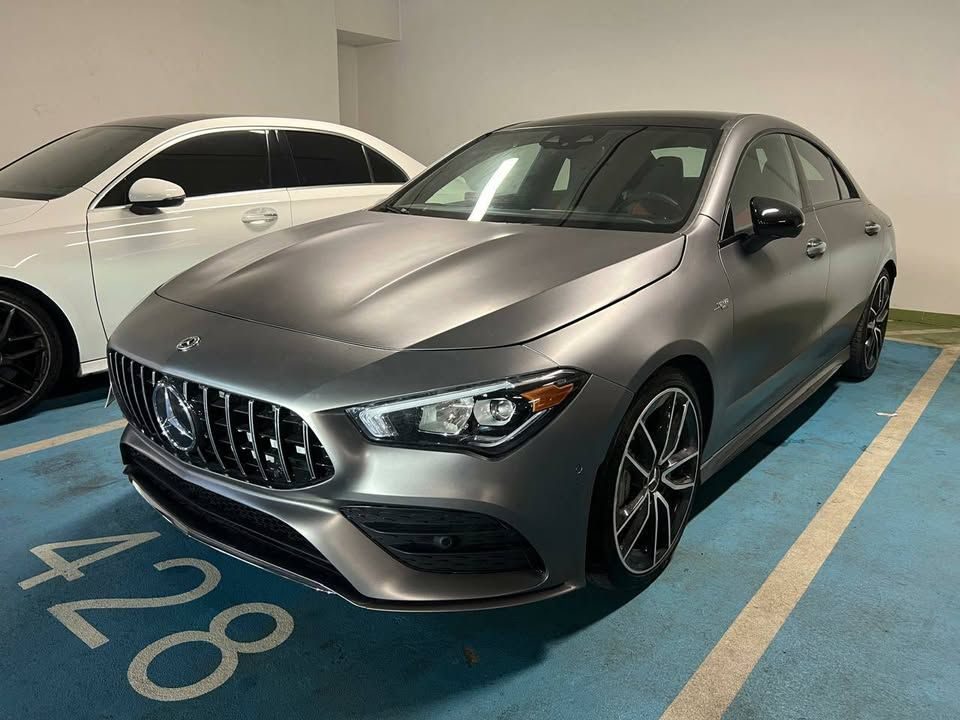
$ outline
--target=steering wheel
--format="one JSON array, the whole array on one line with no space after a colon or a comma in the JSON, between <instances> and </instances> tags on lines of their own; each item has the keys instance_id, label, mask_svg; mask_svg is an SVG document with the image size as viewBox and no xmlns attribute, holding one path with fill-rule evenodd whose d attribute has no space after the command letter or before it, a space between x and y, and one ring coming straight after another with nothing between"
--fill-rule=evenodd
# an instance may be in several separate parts
<instances>
[{"instance_id":1,"label":"steering wheel","mask_svg":"<svg viewBox=\"0 0 960 720\"><path fill-rule=\"evenodd\" d=\"M683 208L677 200L664 193L655 191L643 191L635 194L628 192L624 193L621 200L617 206L617 212L626 212L634 204L641 204L652 213L668 219L673 219L683 214Z\"/></svg>"}]
</instances>

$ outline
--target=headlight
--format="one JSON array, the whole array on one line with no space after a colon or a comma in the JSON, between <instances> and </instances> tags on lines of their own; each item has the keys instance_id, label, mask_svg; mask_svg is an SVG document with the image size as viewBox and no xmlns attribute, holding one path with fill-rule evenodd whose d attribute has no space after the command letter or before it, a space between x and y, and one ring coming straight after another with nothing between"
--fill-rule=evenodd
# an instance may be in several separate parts
<instances>
[{"instance_id":1,"label":"headlight","mask_svg":"<svg viewBox=\"0 0 960 720\"><path fill-rule=\"evenodd\" d=\"M467 448L486 454L500 454L514 447L535 432L572 400L587 378L584 373L571 370L556 370L532 376L515 377L480 385L440 391L351 408L346 411L368 439L389 444L428 448Z\"/></svg>"}]
</instances>

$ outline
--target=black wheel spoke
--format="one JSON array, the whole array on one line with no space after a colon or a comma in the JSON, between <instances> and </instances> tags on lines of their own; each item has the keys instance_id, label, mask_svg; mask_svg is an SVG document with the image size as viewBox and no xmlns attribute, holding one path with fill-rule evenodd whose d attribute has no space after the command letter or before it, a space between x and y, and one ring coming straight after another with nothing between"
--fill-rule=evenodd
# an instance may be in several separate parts
<instances>
[{"instance_id":1,"label":"black wheel spoke","mask_svg":"<svg viewBox=\"0 0 960 720\"><path fill-rule=\"evenodd\" d=\"M29 309L9 300L0 300L0 417L16 411L30 403L45 384L50 372L50 346L47 334L40 322Z\"/></svg>"},{"instance_id":2,"label":"black wheel spoke","mask_svg":"<svg viewBox=\"0 0 960 720\"><path fill-rule=\"evenodd\" d=\"M19 360L45 351L45 348L41 347L35 347L27 350L11 353L6 353L2 356L5 361L10 361Z\"/></svg>"},{"instance_id":3,"label":"black wheel spoke","mask_svg":"<svg viewBox=\"0 0 960 720\"><path fill-rule=\"evenodd\" d=\"M0 384L13 388L24 394L28 394L31 392L30 389L26 388L10 379L0 375Z\"/></svg>"},{"instance_id":4,"label":"black wheel spoke","mask_svg":"<svg viewBox=\"0 0 960 720\"><path fill-rule=\"evenodd\" d=\"M0 343L4 342L7 338L16 312L16 307L11 306L5 315L2 327L0 327Z\"/></svg>"}]
</instances>

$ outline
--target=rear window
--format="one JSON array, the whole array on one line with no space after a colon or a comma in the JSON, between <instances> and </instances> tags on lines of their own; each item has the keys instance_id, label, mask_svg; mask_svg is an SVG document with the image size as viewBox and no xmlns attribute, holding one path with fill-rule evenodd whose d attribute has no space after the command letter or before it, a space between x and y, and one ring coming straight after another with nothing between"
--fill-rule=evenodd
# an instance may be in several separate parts
<instances>
[{"instance_id":1,"label":"rear window","mask_svg":"<svg viewBox=\"0 0 960 720\"><path fill-rule=\"evenodd\" d=\"M122 126L98 126L77 131L45 145L0 169L0 196L27 199L48 200L63 196L84 185L131 151L159 133L160 129Z\"/></svg>"},{"instance_id":2,"label":"rear window","mask_svg":"<svg viewBox=\"0 0 960 720\"><path fill-rule=\"evenodd\" d=\"M400 184L405 183L408 179L407 174L391 161L370 147L366 147L365 150L371 169L375 183L385 183Z\"/></svg>"},{"instance_id":3,"label":"rear window","mask_svg":"<svg viewBox=\"0 0 960 720\"><path fill-rule=\"evenodd\" d=\"M298 131L287 130L286 133L299 178L299 186L312 186L366 184L371 182L370 174L362 145L345 137L316 132Z\"/></svg>"}]
</instances>

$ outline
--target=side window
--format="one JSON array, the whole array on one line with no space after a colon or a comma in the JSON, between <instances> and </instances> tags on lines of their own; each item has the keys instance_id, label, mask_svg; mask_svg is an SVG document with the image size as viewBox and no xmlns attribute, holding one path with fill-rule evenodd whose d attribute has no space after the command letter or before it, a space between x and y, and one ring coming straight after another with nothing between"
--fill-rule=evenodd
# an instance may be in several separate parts
<instances>
[{"instance_id":1,"label":"side window","mask_svg":"<svg viewBox=\"0 0 960 720\"><path fill-rule=\"evenodd\" d=\"M408 179L407 174L391 161L370 147L366 147L365 151L368 159L375 183L401 184L407 182Z\"/></svg>"},{"instance_id":2,"label":"side window","mask_svg":"<svg viewBox=\"0 0 960 720\"><path fill-rule=\"evenodd\" d=\"M808 142L795 136L793 139L800 161L801 170L811 203L815 204L839 200L840 194L832 161L818 149Z\"/></svg>"},{"instance_id":3,"label":"side window","mask_svg":"<svg viewBox=\"0 0 960 720\"><path fill-rule=\"evenodd\" d=\"M98 207L127 205L130 186L139 178L152 177L167 180L180 185L189 197L263 189L271 187L267 157L266 132L262 130L240 130L210 133L183 140L153 156L132 171L103 197Z\"/></svg>"},{"instance_id":4,"label":"side window","mask_svg":"<svg viewBox=\"0 0 960 720\"><path fill-rule=\"evenodd\" d=\"M859 197L853 186L835 164L834 164L833 168L840 193L841 199L849 199Z\"/></svg>"},{"instance_id":5,"label":"side window","mask_svg":"<svg viewBox=\"0 0 960 720\"><path fill-rule=\"evenodd\" d=\"M749 231L752 226L750 207L751 198L757 196L778 199L800 207L802 203L797 174L785 136L781 134L768 134L754 140L744 153L731 187L730 196L731 214L727 221L727 236Z\"/></svg>"},{"instance_id":6,"label":"side window","mask_svg":"<svg viewBox=\"0 0 960 720\"><path fill-rule=\"evenodd\" d=\"M370 174L362 146L357 142L344 137L317 132L288 130L286 133L299 178L298 186L316 186L358 184L367 184L371 182Z\"/></svg>"}]
</instances>

